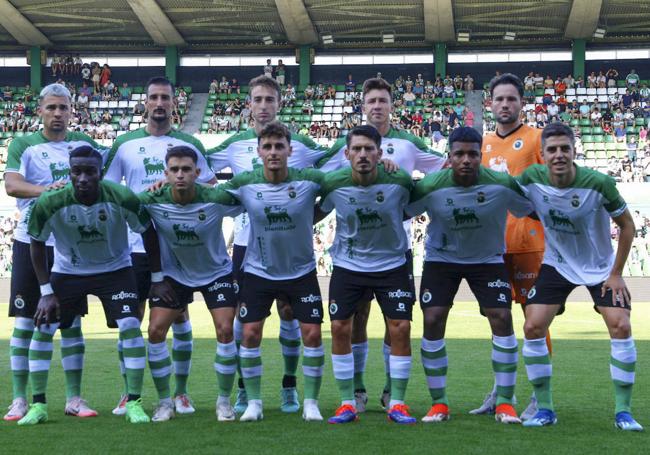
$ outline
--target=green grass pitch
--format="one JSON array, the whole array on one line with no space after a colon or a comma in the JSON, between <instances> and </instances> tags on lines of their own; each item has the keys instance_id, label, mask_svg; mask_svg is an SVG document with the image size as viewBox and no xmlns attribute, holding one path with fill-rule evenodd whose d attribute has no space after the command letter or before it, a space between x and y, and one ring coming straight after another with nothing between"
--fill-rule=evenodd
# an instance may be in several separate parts
<instances>
[{"instance_id":1,"label":"green grass pitch","mask_svg":"<svg viewBox=\"0 0 650 455\"><path fill-rule=\"evenodd\" d=\"M85 373L83 384L84 395L101 416L90 420L63 416L64 392L57 334L48 394L50 422L28 428L19 427L13 422L0 422L0 438L4 453L67 453L260 453L297 454L362 453L510 454L648 453L650 433L630 434L613 429L613 392L608 369L609 345L604 323L588 303L570 303L565 314L556 320L552 329L555 350L553 388L559 423L553 428L532 429L496 424L491 416L469 416L468 411L479 404L492 384L488 322L479 315L476 303L457 303L451 313L448 329L450 421L442 424L401 427L387 422L378 400L384 379L381 343L383 328L378 307L373 307L369 330L371 340L366 382L370 399L368 410L357 423L343 426L303 422L299 414L285 415L278 410L282 362L278 341L278 322L275 314L267 323L263 345L265 420L259 423L218 423L215 416L216 378L212 367L215 347L214 333L209 315L201 302L191 305L195 345L189 389L198 413L160 424L132 425L110 413L122 389L115 347L117 332L106 328L99 304L91 304L91 313L84 320L83 326L87 344ZM650 428L650 317L647 303L634 303L633 326L638 351L637 380L633 403L634 416ZM418 418L427 413L430 403L419 355L419 338L421 334L421 313L416 307L412 332L414 363L406 401ZM329 357L329 323L322 325L327 360L319 405L324 417L331 416L339 402ZM8 364L8 339L13 321L4 317L0 322L0 341L5 347L0 350L0 388L3 405L10 403L11 377ZM523 409L531 391L520 356L518 388L519 412ZM151 413L157 397L147 368L143 400L147 411ZM514 307L516 332L521 344L523 318L520 309ZM0 304L0 312L7 314L7 304Z\"/></svg>"}]
</instances>

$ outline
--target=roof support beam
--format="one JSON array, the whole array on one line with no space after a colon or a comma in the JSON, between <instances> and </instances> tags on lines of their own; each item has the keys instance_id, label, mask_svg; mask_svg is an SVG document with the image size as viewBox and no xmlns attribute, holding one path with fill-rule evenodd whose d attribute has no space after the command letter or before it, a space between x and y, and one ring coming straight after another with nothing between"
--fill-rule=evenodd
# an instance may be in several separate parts
<instances>
[{"instance_id":1,"label":"roof support beam","mask_svg":"<svg viewBox=\"0 0 650 455\"><path fill-rule=\"evenodd\" d=\"M126 0L135 14L155 43L164 46L181 46L186 44L183 38L160 7L155 0Z\"/></svg>"},{"instance_id":2,"label":"roof support beam","mask_svg":"<svg viewBox=\"0 0 650 455\"><path fill-rule=\"evenodd\" d=\"M303 45L316 43L319 41L319 37L302 0L274 0L289 42L298 45Z\"/></svg>"},{"instance_id":3,"label":"roof support beam","mask_svg":"<svg viewBox=\"0 0 650 455\"><path fill-rule=\"evenodd\" d=\"M423 0L425 33L425 40L431 42L447 42L455 40L455 34L453 12L451 0Z\"/></svg>"},{"instance_id":4,"label":"roof support beam","mask_svg":"<svg viewBox=\"0 0 650 455\"><path fill-rule=\"evenodd\" d=\"M565 30L565 38L573 39L580 38L591 38L596 28L597 28L602 4L602 0L573 0L573 2Z\"/></svg>"},{"instance_id":5,"label":"roof support beam","mask_svg":"<svg viewBox=\"0 0 650 455\"><path fill-rule=\"evenodd\" d=\"M51 46L52 44L46 36L38 29L17 9L7 0L0 0L0 23L21 45L38 46Z\"/></svg>"}]
</instances>

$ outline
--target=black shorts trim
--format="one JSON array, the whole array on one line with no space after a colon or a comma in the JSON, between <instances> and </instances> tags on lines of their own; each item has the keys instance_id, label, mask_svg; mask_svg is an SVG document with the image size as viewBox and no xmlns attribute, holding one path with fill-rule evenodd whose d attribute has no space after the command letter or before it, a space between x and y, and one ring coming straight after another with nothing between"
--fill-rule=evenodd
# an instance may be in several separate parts
<instances>
[{"instance_id":1,"label":"black shorts trim","mask_svg":"<svg viewBox=\"0 0 650 455\"><path fill-rule=\"evenodd\" d=\"M353 316L357 308L359 302L365 302L364 298L370 294L370 301L375 296L386 318L400 320L412 320L412 309L415 299L415 295L412 288L408 264L403 265L390 270L379 272L359 272L335 266L330 280L329 297L329 311L331 320L346 320Z\"/></svg>"},{"instance_id":2,"label":"black shorts trim","mask_svg":"<svg viewBox=\"0 0 650 455\"><path fill-rule=\"evenodd\" d=\"M132 267L127 267L115 271L85 276L57 273L51 273L50 279L54 292L60 303L60 318L61 328L69 328L76 316L87 314L87 295L96 295L102 303L109 326L116 321L128 317L138 317L138 300L137 287Z\"/></svg>"},{"instance_id":3,"label":"black shorts trim","mask_svg":"<svg viewBox=\"0 0 650 455\"><path fill-rule=\"evenodd\" d=\"M10 295L8 312L10 317L14 317L33 318L40 298L41 297L39 283L34 271L30 253L30 243L18 241L14 241L12 248L12 268L10 288ZM48 272L52 267L54 259L54 252L52 246L47 246L46 250L48 265Z\"/></svg>"},{"instance_id":4,"label":"black shorts trim","mask_svg":"<svg viewBox=\"0 0 650 455\"><path fill-rule=\"evenodd\" d=\"M506 268L503 263L471 264L464 264L441 262L424 262L420 291L420 304L422 308L438 306L451 307L462 279L466 280L472 292L476 298L481 308L499 308L510 309L512 302L511 290Z\"/></svg>"},{"instance_id":5,"label":"black shorts trim","mask_svg":"<svg viewBox=\"0 0 650 455\"><path fill-rule=\"evenodd\" d=\"M300 277L289 280L271 280L249 273L244 273L245 286L241 289L240 298L241 302L238 317L244 323L261 321L270 315L270 309L274 300L282 298L289 302L295 318L304 323L321 324L323 317L322 299L315 269Z\"/></svg>"},{"instance_id":6,"label":"black shorts trim","mask_svg":"<svg viewBox=\"0 0 650 455\"><path fill-rule=\"evenodd\" d=\"M564 312L567 298L576 287L580 286L569 281L563 276L553 267L546 264L542 264L538 277L534 285L528 293L526 305L537 304L554 305L558 304L561 305L560 309L557 314L560 315ZM631 304L624 304L616 306L612 303L612 289L607 289L605 296L601 296L602 283L590 286L586 286L592 298L594 308L598 313L598 307L611 307L624 308L631 311Z\"/></svg>"},{"instance_id":7,"label":"black shorts trim","mask_svg":"<svg viewBox=\"0 0 650 455\"><path fill-rule=\"evenodd\" d=\"M205 300L206 305L209 310L220 308L237 307L237 302L238 284L232 280L232 273L216 278L213 282L206 285L195 287L187 286L165 275L165 280L170 284L177 298L176 302L170 305L165 303L161 300L148 299L150 308L161 307L159 308L182 309L194 301L193 296L194 292L200 292Z\"/></svg>"}]
</instances>

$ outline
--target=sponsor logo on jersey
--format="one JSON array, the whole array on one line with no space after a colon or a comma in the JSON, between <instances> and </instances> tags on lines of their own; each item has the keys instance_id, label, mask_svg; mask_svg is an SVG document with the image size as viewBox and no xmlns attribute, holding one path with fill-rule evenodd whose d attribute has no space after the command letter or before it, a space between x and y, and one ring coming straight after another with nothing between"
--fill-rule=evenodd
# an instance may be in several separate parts
<instances>
[{"instance_id":1,"label":"sponsor logo on jersey","mask_svg":"<svg viewBox=\"0 0 650 455\"><path fill-rule=\"evenodd\" d=\"M377 222L381 223L383 220L376 210L373 210L369 208L358 208L355 212L359 221L362 226L368 224L373 224Z\"/></svg>"},{"instance_id":2,"label":"sponsor logo on jersey","mask_svg":"<svg viewBox=\"0 0 650 455\"><path fill-rule=\"evenodd\" d=\"M515 274L515 279L519 280L526 279L532 279L536 278L537 274L533 272L525 272L517 271Z\"/></svg>"},{"instance_id":3,"label":"sponsor logo on jersey","mask_svg":"<svg viewBox=\"0 0 650 455\"><path fill-rule=\"evenodd\" d=\"M544 203L549 203L549 197L545 195L544 194L542 198Z\"/></svg>"},{"instance_id":4,"label":"sponsor logo on jersey","mask_svg":"<svg viewBox=\"0 0 650 455\"><path fill-rule=\"evenodd\" d=\"M522 149L524 145L524 141L521 139L517 139L513 144L513 149L517 151L521 150Z\"/></svg>"},{"instance_id":5,"label":"sponsor logo on jersey","mask_svg":"<svg viewBox=\"0 0 650 455\"><path fill-rule=\"evenodd\" d=\"M354 258L354 248L356 241L352 238L347 238L345 244L346 242L346 249L345 254L346 252L347 257L351 259Z\"/></svg>"},{"instance_id":6,"label":"sponsor logo on jersey","mask_svg":"<svg viewBox=\"0 0 650 455\"><path fill-rule=\"evenodd\" d=\"M337 313L339 308L337 304L336 304L334 300L331 300L329 306L329 312L332 316L333 315Z\"/></svg>"},{"instance_id":7,"label":"sponsor logo on jersey","mask_svg":"<svg viewBox=\"0 0 650 455\"><path fill-rule=\"evenodd\" d=\"M201 208L198 212L198 217L199 221L205 221L206 217L205 211L202 209Z\"/></svg>"},{"instance_id":8,"label":"sponsor logo on jersey","mask_svg":"<svg viewBox=\"0 0 650 455\"><path fill-rule=\"evenodd\" d=\"M224 294L220 293L219 295L218 293L217 300L218 302L222 302L226 301Z\"/></svg>"},{"instance_id":9,"label":"sponsor logo on jersey","mask_svg":"<svg viewBox=\"0 0 650 455\"><path fill-rule=\"evenodd\" d=\"M466 207L461 209L455 207L452 212L456 226L466 224L479 223L479 219L476 215L474 209Z\"/></svg>"},{"instance_id":10,"label":"sponsor logo on jersey","mask_svg":"<svg viewBox=\"0 0 650 455\"><path fill-rule=\"evenodd\" d=\"M320 314L319 309L313 307L311 317L314 318L320 318Z\"/></svg>"},{"instance_id":11,"label":"sponsor logo on jersey","mask_svg":"<svg viewBox=\"0 0 650 455\"><path fill-rule=\"evenodd\" d=\"M263 193L258 191L256 194L256 199L261 200L263 199Z\"/></svg>"},{"instance_id":12,"label":"sponsor logo on jersey","mask_svg":"<svg viewBox=\"0 0 650 455\"><path fill-rule=\"evenodd\" d=\"M63 162L58 162L56 163L50 163L49 167L51 175L53 181L56 181L68 178L69 174L69 167L67 163Z\"/></svg>"},{"instance_id":13,"label":"sponsor logo on jersey","mask_svg":"<svg viewBox=\"0 0 650 455\"><path fill-rule=\"evenodd\" d=\"M122 291L120 291L120 292L111 296L111 300L115 301L119 300L132 299L137 299L138 297L137 293ZM128 304L123 306L128 307Z\"/></svg>"},{"instance_id":14,"label":"sponsor logo on jersey","mask_svg":"<svg viewBox=\"0 0 650 455\"><path fill-rule=\"evenodd\" d=\"M320 295L309 294L308 296L301 297L300 300L303 303L311 303L319 302L323 301Z\"/></svg>"},{"instance_id":15,"label":"sponsor logo on jersey","mask_svg":"<svg viewBox=\"0 0 650 455\"><path fill-rule=\"evenodd\" d=\"M382 203L385 199L384 194L382 191L378 191L376 196L376 200L378 203Z\"/></svg>"},{"instance_id":16,"label":"sponsor logo on jersey","mask_svg":"<svg viewBox=\"0 0 650 455\"><path fill-rule=\"evenodd\" d=\"M131 309L129 305L123 305L122 308L121 313L123 314L127 314L131 312Z\"/></svg>"},{"instance_id":17,"label":"sponsor logo on jersey","mask_svg":"<svg viewBox=\"0 0 650 455\"><path fill-rule=\"evenodd\" d=\"M146 151L145 147L143 146L142 145L139 149L138 154L144 154Z\"/></svg>"},{"instance_id":18,"label":"sponsor logo on jersey","mask_svg":"<svg viewBox=\"0 0 650 455\"><path fill-rule=\"evenodd\" d=\"M580 200L579 195L575 194L577 195L573 195L571 200L571 204L574 208L578 208L580 205Z\"/></svg>"},{"instance_id":19,"label":"sponsor logo on jersey","mask_svg":"<svg viewBox=\"0 0 650 455\"><path fill-rule=\"evenodd\" d=\"M239 316L240 318L244 318L247 316L248 312L246 305L243 303L242 303L239 310Z\"/></svg>"},{"instance_id":20,"label":"sponsor logo on jersey","mask_svg":"<svg viewBox=\"0 0 650 455\"><path fill-rule=\"evenodd\" d=\"M164 173L165 165L163 161L158 159L154 157L150 158L148 157L143 159L143 165L145 169L146 175L147 177L151 175L160 174Z\"/></svg>"},{"instance_id":21,"label":"sponsor logo on jersey","mask_svg":"<svg viewBox=\"0 0 650 455\"><path fill-rule=\"evenodd\" d=\"M352 205L356 205L357 203L356 198L354 197L350 197L349 196L348 203Z\"/></svg>"},{"instance_id":22,"label":"sponsor logo on jersey","mask_svg":"<svg viewBox=\"0 0 650 455\"><path fill-rule=\"evenodd\" d=\"M432 296L431 292L427 289L426 288L421 297L422 304L423 303L427 304L432 301Z\"/></svg>"},{"instance_id":23,"label":"sponsor logo on jersey","mask_svg":"<svg viewBox=\"0 0 650 455\"><path fill-rule=\"evenodd\" d=\"M288 189L288 194L291 199L296 198L296 192L294 187L293 186L289 186Z\"/></svg>"},{"instance_id":24,"label":"sponsor logo on jersey","mask_svg":"<svg viewBox=\"0 0 650 455\"><path fill-rule=\"evenodd\" d=\"M388 154L393 154L394 152L394 147L392 143L389 143L386 150Z\"/></svg>"},{"instance_id":25,"label":"sponsor logo on jersey","mask_svg":"<svg viewBox=\"0 0 650 455\"><path fill-rule=\"evenodd\" d=\"M551 228L552 229L563 232L577 234L577 231L575 230L575 226L571 220L566 214L559 210L555 209L549 209L548 214L552 223ZM570 228L573 230L569 231L562 228Z\"/></svg>"},{"instance_id":26,"label":"sponsor logo on jersey","mask_svg":"<svg viewBox=\"0 0 650 455\"><path fill-rule=\"evenodd\" d=\"M286 208L284 208L277 206L264 206L264 212L267 218L269 225L280 223L292 222L292 219L288 213Z\"/></svg>"},{"instance_id":27,"label":"sponsor logo on jersey","mask_svg":"<svg viewBox=\"0 0 650 455\"><path fill-rule=\"evenodd\" d=\"M76 223L77 219L76 215L72 214L70 217L70 222Z\"/></svg>"},{"instance_id":28,"label":"sponsor logo on jersey","mask_svg":"<svg viewBox=\"0 0 650 455\"><path fill-rule=\"evenodd\" d=\"M510 289L510 284L499 279L495 280L497 281L488 282L487 285L490 288L501 288L501 287Z\"/></svg>"},{"instance_id":29,"label":"sponsor logo on jersey","mask_svg":"<svg viewBox=\"0 0 650 455\"><path fill-rule=\"evenodd\" d=\"M485 202L485 193L481 191L480 190L477 194L477 201L478 203L482 203Z\"/></svg>"},{"instance_id":30,"label":"sponsor logo on jersey","mask_svg":"<svg viewBox=\"0 0 650 455\"><path fill-rule=\"evenodd\" d=\"M47 159L49 159L49 156L47 152L42 152L42 158Z\"/></svg>"},{"instance_id":31,"label":"sponsor logo on jersey","mask_svg":"<svg viewBox=\"0 0 650 455\"><path fill-rule=\"evenodd\" d=\"M169 218L169 213L167 211L163 211L163 217L165 218Z\"/></svg>"},{"instance_id":32,"label":"sponsor logo on jersey","mask_svg":"<svg viewBox=\"0 0 650 455\"><path fill-rule=\"evenodd\" d=\"M247 149L248 153L253 153L254 149L252 146L249 146Z\"/></svg>"},{"instance_id":33,"label":"sponsor logo on jersey","mask_svg":"<svg viewBox=\"0 0 650 455\"><path fill-rule=\"evenodd\" d=\"M504 293L500 293L498 298L497 301L502 303L506 303L508 302L505 294Z\"/></svg>"},{"instance_id":34,"label":"sponsor logo on jersey","mask_svg":"<svg viewBox=\"0 0 650 455\"><path fill-rule=\"evenodd\" d=\"M81 237L80 242L90 242L103 240L103 234L94 227L86 225L76 227Z\"/></svg>"},{"instance_id":35,"label":"sponsor logo on jersey","mask_svg":"<svg viewBox=\"0 0 650 455\"><path fill-rule=\"evenodd\" d=\"M211 286L206 290L209 292L215 292L223 288L229 288L233 286L234 285L229 282L225 281L223 282L219 282L217 281Z\"/></svg>"},{"instance_id":36,"label":"sponsor logo on jersey","mask_svg":"<svg viewBox=\"0 0 650 455\"><path fill-rule=\"evenodd\" d=\"M25 302L22 297L22 296L18 294L15 299L14 302L14 306L18 309L23 309L25 306Z\"/></svg>"},{"instance_id":37,"label":"sponsor logo on jersey","mask_svg":"<svg viewBox=\"0 0 650 455\"><path fill-rule=\"evenodd\" d=\"M178 241L189 241L200 240L199 236L195 232L194 228L184 223L182 224L173 224L172 227Z\"/></svg>"},{"instance_id":38,"label":"sponsor logo on jersey","mask_svg":"<svg viewBox=\"0 0 650 455\"><path fill-rule=\"evenodd\" d=\"M413 296L412 292L406 291L400 290L402 289L396 289L398 290L388 292L388 297L397 299L404 298L412 298Z\"/></svg>"}]
</instances>

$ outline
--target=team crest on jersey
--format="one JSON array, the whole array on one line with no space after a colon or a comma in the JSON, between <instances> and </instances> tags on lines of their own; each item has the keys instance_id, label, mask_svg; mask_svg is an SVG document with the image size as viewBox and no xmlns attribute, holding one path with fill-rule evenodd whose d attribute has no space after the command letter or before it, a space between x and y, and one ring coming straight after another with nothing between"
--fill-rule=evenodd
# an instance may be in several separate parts
<instances>
[{"instance_id":1,"label":"team crest on jersey","mask_svg":"<svg viewBox=\"0 0 650 455\"><path fill-rule=\"evenodd\" d=\"M56 163L50 163L49 167L53 181L56 181L67 178L69 175L69 168L66 162L58 162Z\"/></svg>"},{"instance_id":2,"label":"team crest on jersey","mask_svg":"<svg viewBox=\"0 0 650 455\"><path fill-rule=\"evenodd\" d=\"M288 189L288 193L289 197L293 199L294 198L296 197L296 192L294 187L293 186L289 186Z\"/></svg>"},{"instance_id":3,"label":"team crest on jersey","mask_svg":"<svg viewBox=\"0 0 650 455\"><path fill-rule=\"evenodd\" d=\"M393 154L394 152L394 148L392 143L389 143L386 150L388 154Z\"/></svg>"},{"instance_id":4,"label":"team crest on jersey","mask_svg":"<svg viewBox=\"0 0 650 455\"><path fill-rule=\"evenodd\" d=\"M479 219L476 215L474 209L467 207L461 209L457 208L453 208L452 214L454 218L456 226L467 224L479 224Z\"/></svg>"},{"instance_id":5,"label":"team crest on jersey","mask_svg":"<svg viewBox=\"0 0 650 455\"><path fill-rule=\"evenodd\" d=\"M206 217L205 211L202 209L201 208L198 212L198 217L199 221L205 221Z\"/></svg>"},{"instance_id":6,"label":"team crest on jersey","mask_svg":"<svg viewBox=\"0 0 650 455\"><path fill-rule=\"evenodd\" d=\"M485 193L481 191L480 190L477 194L477 201L478 203L482 203L485 202Z\"/></svg>"},{"instance_id":7,"label":"team crest on jersey","mask_svg":"<svg viewBox=\"0 0 650 455\"><path fill-rule=\"evenodd\" d=\"M257 192L256 195L256 199L261 200L263 199L263 193L261 192Z\"/></svg>"},{"instance_id":8,"label":"team crest on jersey","mask_svg":"<svg viewBox=\"0 0 650 455\"><path fill-rule=\"evenodd\" d=\"M145 147L143 146L142 145L139 149L138 154L144 154L146 151Z\"/></svg>"},{"instance_id":9,"label":"team crest on jersey","mask_svg":"<svg viewBox=\"0 0 650 455\"><path fill-rule=\"evenodd\" d=\"M453 199L449 198L447 198L446 201L446 205L449 206L453 206L454 204L454 203Z\"/></svg>"},{"instance_id":10,"label":"team crest on jersey","mask_svg":"<svg viewBox=\"0 0 650 455\"><path fill-rule=\"evenodd\" d=\"M488 153L490 153L492 150L492 146L491 144L487 144L486 147L485 151Z\"/></svg>"},{"instance_id":11,"label":"team crest on jersey","mask_svg":"<svg viewBox=\"0 0 650 455\"><path fill-rule=\"evenodd\" d=\"M378 203L382 203L385 199L384 194L382 191L378 191L376 196L376 200Z\"/></svg>"},{"instance_id":12,"label":"team crest on jersey","mask_svg":"<svg viewBox=\"0 0 650 455\"><path fill-rule=\"evenodd\" d=\"M574 208L578 208L580 205L580 199L578 194L572 196L571 204Z\"/></svg>"},{"instance_id":13,"label":"team crest on jersey","mask_svg":"<svg viewBox=\"0 0 650 455\"><path fill-rule=\"evenodd\" d=\"M104 209L100 209L98 213L98 219L103 222L107 220L107 214L105 210Z\"/></svg>"},{"instance_id":14,"label":"team crest on jersey","mask_svg":"<svg viewBox=\"0 0 650 455\"><path fill-rule=\"evenodd\" d=\"M513 144L513 149L517 151L521 150L524 145L524 141L521 139L517 139Z\"/></svg>"},{"instance_id":15,"label":"team crest on jersey","mask_svg":"<svg viewBox=\"0 0 650 455\"><path fill-rule=\"evenodd\" d=\"M148 157L143 159L143 163L145 170L147 176L164 173L165 165L163 161L156 158L155 157L151 158Z\"/></svg>"},{"instance_id":16,"label":"team crest on jersey","mask_svg":"<svg viewBox=\"0 0 650 455\"><path fill-rule=\"evenodd\" d=\"M23 309L25 305L25 301L23 300L22 296L18 294L15 299L14 302L14 306L18 309Z\"/></svg>"},{"instance_id":17,"label":"team crest on jersey","mask_svg":"<svg viewBox=\"0 0 650 455\"><path fill-rule=\"evenodd\" d=\"M430 303L432 299L432 295L430 291L427 289L425 289L421 297L421 299L422 303L426 304Z\"/></svg>"},{"instance_id":18,"label":"team crest on jersey","mask_svg":"<svg viewBox=\"0 0 650 455\"><path fill-rule=\"evenodd\" d=\"M85 242L91 243L97 241L102 241L104 237L102 233L92 226L87 225L83 225L77 227L80 237L80 241L77 243L87 243Z\"/></svg>"},{"instance_id":19,"label":"team crest on jersey","mask_svg":"<svg viewBox=\"0 0 650 455\"><path fill-rule=\"evenodd\" d=\"M200 240L199 236L195 232L194 228L184 223L182 224L173 224L173 230L175 234L178 241L191 241Z\"/></svg>"}]
</instances>

